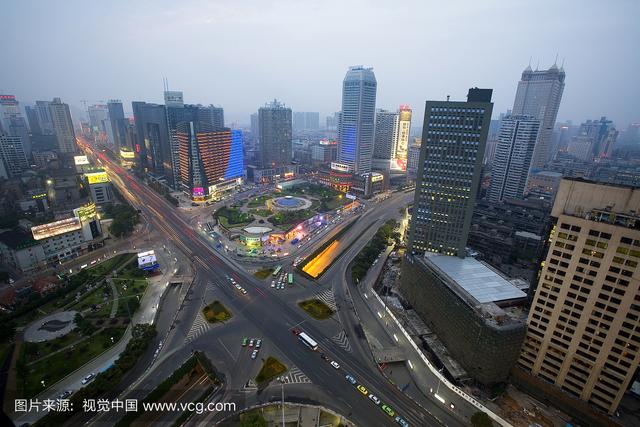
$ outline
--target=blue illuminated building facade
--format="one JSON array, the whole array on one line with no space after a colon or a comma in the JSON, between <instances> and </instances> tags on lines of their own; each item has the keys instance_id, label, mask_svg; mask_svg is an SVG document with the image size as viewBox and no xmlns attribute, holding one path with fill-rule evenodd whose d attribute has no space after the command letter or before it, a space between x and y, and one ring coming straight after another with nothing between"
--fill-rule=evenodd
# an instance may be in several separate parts
<instances>
[{"instance_id":1,"label":"blue illuminated building facade","mask_svg":"<svg viewBox=\"0 0 640 427\"><path fill-rule=\"evenodd\" d=\"M350 67L343 81L342 108L340 115L338 131L338 147L337 162L348 167L350 172L359 174L371 172L374 138L375 107L377 84L373 69L360 66Z\"/></svg>"}]
</instances>

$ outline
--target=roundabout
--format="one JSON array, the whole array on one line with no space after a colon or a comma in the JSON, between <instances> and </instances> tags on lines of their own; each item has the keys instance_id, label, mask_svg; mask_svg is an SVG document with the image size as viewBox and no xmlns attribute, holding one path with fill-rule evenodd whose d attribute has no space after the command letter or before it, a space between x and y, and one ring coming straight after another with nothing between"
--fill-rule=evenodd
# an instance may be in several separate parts
<instances>
[{"instance_id":1,"label":"roundabout","mask_svg":"<svg viewBox=\"0 0 640 427\"><path fill-rule=\"evenodd\" d=\"M301 197L289 196L284 196L271 199L267 201L267 208L274 210L294 211L311 208L312 203L311 201Z\"/></svg>"}]
</instances>

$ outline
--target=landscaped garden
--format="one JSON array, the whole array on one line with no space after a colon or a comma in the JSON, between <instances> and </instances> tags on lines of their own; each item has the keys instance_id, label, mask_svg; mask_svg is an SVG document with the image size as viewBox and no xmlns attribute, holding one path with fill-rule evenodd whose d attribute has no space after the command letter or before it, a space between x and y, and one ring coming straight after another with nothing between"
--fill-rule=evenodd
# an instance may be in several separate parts
<instances>
[{"instance_id":1,"label":"landscaped garden","mask_svg":"<svg viewBox=\"0 0 640 427\"><path fill-rule=\"evenodd\" d=\"M326 304L322 301L316 298L308 300L302 301L298 303L299 307L309 314L309 315L318 320L324 320L330 318L335 312Z\"/></svg>"},{"instance_id":2,"label":"landscaped garden","mask_svg":"<svg viewBox=\"0 0 640 427\"><path fill-rule=\"evenodd\" d=\"M264 362L262 367L255 379L257 384L261 384L270 381L278 376L279 376L287 371L287 367L275 357L269 356Z\"/></svg>"},{"instance_id":3,"label":"landscaped garden","mask_svg":"<svg viewBox=\"0 0 640 427\"><path fill-rule=\"evenodd\" d=\"M231 318L232 316L231 312L219 301L214 301L201 310L206 320L210 323L223 322Z\"/></svg>"}]
</instances>

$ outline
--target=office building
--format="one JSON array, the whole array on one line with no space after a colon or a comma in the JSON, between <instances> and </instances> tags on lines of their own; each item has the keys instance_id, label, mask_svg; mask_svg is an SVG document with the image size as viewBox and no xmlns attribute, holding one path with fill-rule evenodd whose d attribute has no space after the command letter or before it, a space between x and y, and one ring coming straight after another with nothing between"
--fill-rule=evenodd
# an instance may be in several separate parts
<instances>
[{"instance_id":1,"label":"office building","mask_svg":"<svg viewBox=\"0 0 640 427\"><path fill-rule=\"evenodd\" d=\"M102 169L89 166L88 168L84 169L85 173L83 175L85 182L88 187L91 198L95 205L99 205L113 202L113 193L111 185L112 185L106 172ZM76 160L76 165L82 162L84 156L76 156L77 162Z\"/></svg>"},{"instance_id":2,"label":"office building","mask_svg":"<svg viewBox=\"0 0 640 427\"><path fill-rule=\"evenodd\" d=\"M517 88L512 115L527 115L532 116L540 121L540 128L531 163L531 169L541 169L552 156L551 147L553 131L565 84L565 73L563 68L558 68L555 63L547 70L532 70L529 65L523 72Z\"/></svg>"},{"instance_id":3,"label":"office building","mask_svg":"<svg viewBox=\"0 0 640 427\"><path fill-rule=\"evenodd\" d=\"M207 123L214 129L219 129L224 128L224 111L222 107L218 107L211 105L203 107L198 105L198 120L202 122Z\"/></svg>"},{"instance_id":4,"label":"office building","mask_svg":"<svg viewBox=\"0 0 640 427\"><path fill-rule=\"evenodd\" d=\"M293 112L292 123L293 131L311 131L319 129L319 112Z\"/></svg>"},{"instance_id":5,"label":"office building","mask_svg":"<svg viewBox=\"0 0 640 427\"><path fill-rule=\"evenodd\" d=\"M54 98L52 102L49 103L49 109L51 118L55 132L57 141L57 149L59 154L72 154L77 152L77 146L74 128L68 104L62 102L60 98Z\"/></svg>"},{"instance_id":6,"label":"office building","mask_svg":"<svg viewBox=\"0 0 640 427\"><path fill-rule=\"evenodd\" d=\"M493 105L491 101L492 89L471 88L468 93L466 102L442 101L426 101L425 114L413 212L410 227L409 252L418 253L427 251L463 257L481 173L481 169Z\"/></svg>"},{"instance_id":7,"label":"office building","mask_svg":"<svg viewBox=\"0 0 640 427\"><path fill-rule=\"evenodd\" d=\"M31 141L28 128L27 123L21 113L19 104L14 95L0 95L0 134L16 137L20 138L24 153L29 159L31 156Z\"/></svg>"},{"instance_id":8,"label":"office building","mask_svg":"<svg viewBox=\"0 0 640 427\"><path fill-rule=\"evenodd\" d=\"M29 274L37 271L45 266L46 258L42 245L34 239L31 234L26 232L20 228L16 228L0 232L0 263L7 265L24 274Z\"/></svg>"},{"instance_id":9,"label":"office building","mask_svg":"<svg viewBox=\"0 0 640 427\"><path fill-rule=\"evenodd\" d=\"M16 177L20 175L30 167L24 151L22 143L22 139L18 136L13 136L2 134L0 134L0 177L5 178L9 178Z\"/></svg>"},{"instance_id":10,"label":"office building","mask_svg":"<svg viewBox=\"0 0 640 427\"><path fill-rule=\"evenodd\" d=\"M316 144L311 147L311 160L314 165L328 165L332 162L336 160L337 156L337 143L335 140L323 139Z\"/></svg>"},{"instance_id":11,"label":"office building","mask_svg":"<svg viewBox=\"0 0 640 427\"><path fill-rule=\"evenodd\" d=\"M144 102L132 102L132 106L136 128L137 140L135 150L138 154L140 160L138 166L144 171L151 173L155 178L172 185L173 181L173 169L170 136L167 121L167 114L164 105L152 104Z\"/></svg>"},{"instance_id":12,"label":"office building","mask_svg":"<svg viewBox=\"0 0 640 427\"><path fill-rule=\"evenodd\" d=\"M31 134L36 135L41 135L42 131L39 123L37 110L31 106L25 106L25 111L27 118L27 120Z\"/></svg>"},{"instance_id":13,"label":"office building","mask_svg":"<svg viewBox=\"0 0 640 427\"><path fill-rule=\"evenodd\" d=\"M525 318L515 314L509 307L522 304L526 301L526 294L511 282L487 265L469 257L463 258L430 253L423 255L406 255L403 261L401 291L427 325L446 347L447 351L475 381L488 386L506 381L512 368L517 361L526 330Z\"/></svg>"},{"instance_id":14,"label":"office building","mask_svg":"<svg viewBox=\"0 0 640 427\"><path fill-rule=\"evenodd\" d=\"M593 146L595 145L595 141L592 136L584 135L578 135L571 138L568 144L567 148L566 153L578 160L585 162L591 162L593 158Z\"/></svg>"},{"instance_id":15,"label":"office building","mask_svg":"<svg viewBox=\"0 0 640 427\"><path fill-rule=\"evenodd\" d=\"M414 141L410 145L408 149L407 170L408 174L412 176L416 175L418 170L421 147L421 138L414 138Z\"/></svg>"},{"instance_id":16,"label":"office building","mask_svg":"<svg viewBox=\"0 0 640 427\"><path fill-rule=\"evenodd\" d=\"M638 290L640 286L640 216L638 210L640 203L640 190L636 188L594 183L579 179L562 179L551 213L554 224L549 237L549 250L543 263L528 319L528 331L519 360L520 369L513 373L517 381L561 406L563 410L577 417L589 426L596 423L585 419L593 408L608 414L614 414L640 363L640 306L638 302Z\"/></svg>"},{"instance_id":17,"label":"office building","mask_svg":"<svg viewBox=\"0 0 640 427\"><path fill-rule=\"evenodd\" d=\"M374 143L375 109L377 84L373 69L360 66L349 67L343 82L342 95L342 109L340 115L338 127L338 162L344 165L348 165L351 173L371 173Z\"/></svg>"},{"instance_id":18,"label":"office building","mask_svg":"<svg viewBox=\"0 0 640 427\"><path fill-rule=\"evenodd\" d=\"M242 132L225 128L214 129L209 123L192 121L178 123L176 137L179 144L180 179L181 188L195 201L203 201L209 198L219 198L224 192L236 187L242 183L243 171Z\"/></svg>"},{"instance_id":19,"label":"office building","mask_svg":"<svg viewBox=\"0 0 640 427\"><path fill-rule=\"evenodd\" d=\"M99 134L103 134L106 136L111 132L110 128L109 113L107 105L101 104L97 104L88 106L87 111L89 119L89 125L92 132Z\"/></svg>"},{"instance_id":20,"label":"office building","mask_svg":"<svg viewBox=\"0 0 640 427\"><path fill-rule=\"evenodd\" d=\"M107 105L109 125L108 130L109 139L116 152L122 147L127 145L126 144L128 121L124 114L123 105L120 100L109 100Z\"/></svg>"},{"instance_id":21,"label":"office building","mask_svg":"<svg viewBox=\"0 0 640 427\"><path fill-rule=\"evenodd\" d=\"M265 168L271 168L283 166L290 164L292 160L292 111L282 103L275 100L259 109L258 115L259 133L259 159L260 167Z\"/></svg>"},{"instance_id":22,"label":"office building","mask_svg":"<svg viewBox=\"0 0 640 427\"><path fill-rule=\"evenodd\" d=\"M402 105L398 111L394 112L379 109L376 114L373 162L373 168L385 171L403 172L407 170L409 139L412 110L406 105Z\"/></svg>"},{"instance_id":23,"label":"office building","mask_svg":"<svg viewBox=\"0 0 640 427\"><path fill-rule=\"evenodd\" d=\"M55 131L53 122L49 106L50 102L48 101L36 101L34 108L36 113L38 122L42 135L55 135Z\"/></svg>"},{"instance_id":24,"label":"office building","mask_svg":"<svg viewBox=\"0 0 640 427\"><path fill-rule=\"evenodd\" d=\"M612 122L605 117L601 117L601 120L588 120L580 125L578 132L578 136L592 139L592 143L589 158L597 158L610 157L612 153L618 134Z\"/></svg>"},{"instance_id":25,"label":"office building","mask_svg":"<svg viewBox=\"0 0 640 427\"><path fill-rule=\"evenodd\" d=\"M531 161L539 131L540 121L530 116L509 115L502 118L499 130L497 143L491 169L491 183L488 195L488 199L493 202L498 202L504 199L522 199L524 194L529 172Z\"/></svg>"},{"instance_id":26,"label":"office building","mask_svg":"<svg viewBox=\"0 0 640 427\"><path fill-rule=\"evenodd\" d=\"M174 91L164 90L164 97L167 120L168 131L170 143L170 155L172 171L172 179L168 183L173 189L181 189L180 178L180 163L179 159L180 153L179 143L177 139L177 128L178 124L183 122L198 121L197 113L198 115L197 107L193 106L185 106L183 99L183 93L180 91Z\"/></svg>"}]
</instances>

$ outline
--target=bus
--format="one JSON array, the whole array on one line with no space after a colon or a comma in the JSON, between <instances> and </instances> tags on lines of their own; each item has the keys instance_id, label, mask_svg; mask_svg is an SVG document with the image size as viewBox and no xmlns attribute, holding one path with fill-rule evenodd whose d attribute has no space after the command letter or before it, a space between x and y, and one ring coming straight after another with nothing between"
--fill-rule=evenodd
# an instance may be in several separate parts
<instances>
[{"instance_id":1,"label":"bus","mask_svg":"<svg viewBox=\"0 0 640 427\"><path fill-rule=\"evenodd\" d=\"M289 285L293 285L293 275L294 274L290 273L288 275L288 283Z\"/></svg>"},{"instance_id":2,"label":"bus","mask_svg":"<svg viewBox=\"0 0 640 427\"><path fill-rule=\"evenodd\" d=\"M301 341L308 347L315 352L318 348L318 344L308 335L304 332L300 332L298 336L300 340Z\"/></svg>"},{"instance_id":3,"label":"bus","mask_svg":"<svg viewBox=\"0 0 640 427\"><path fill-rule=\"evenodd\" d=\"M282 266L278 266L273 272L272 274L274 277L278 275L281 271L282 270Z\"/></svg>"}]
</instances>

